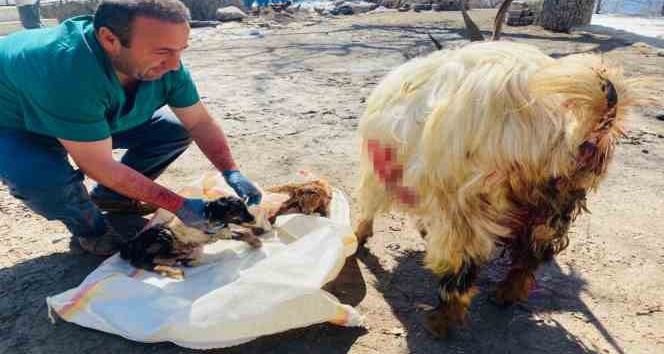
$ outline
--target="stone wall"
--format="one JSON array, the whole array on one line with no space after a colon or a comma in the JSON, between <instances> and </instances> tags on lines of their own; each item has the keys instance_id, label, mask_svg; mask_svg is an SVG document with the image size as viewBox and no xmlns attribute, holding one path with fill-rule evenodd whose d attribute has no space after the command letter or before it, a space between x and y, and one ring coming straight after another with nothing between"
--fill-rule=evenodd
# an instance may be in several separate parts
<instances>
[{"instance_id":1,"label":"stone wall","mask_svg":"<svg viewBox=\"0 0 664 354\"><path fill-rule=\"evenodd\" d=\"M99 0L87 0L83 1L64 1L41 3L40 10L43 18L56 18L60 21L75 16L86 14L92 14L98 5ZM190 9L192 20L216 20L216 9L230 5L234 5L242 9L242 0L180 0Z\"/></svg>"},{"instance_id":2,"label":"stone wall","mask_svg":"<svg viewBox=\"0 0 664 354\"><path fill-rule=\"evenodd\" d=\"M56 18L60 22L68 18L80 15L88 14L92 14L98 5L99 0L90 0L86 1L67 1L43 3L40 6L41 17L46 18Z\"/></svg>"}]
</instances>

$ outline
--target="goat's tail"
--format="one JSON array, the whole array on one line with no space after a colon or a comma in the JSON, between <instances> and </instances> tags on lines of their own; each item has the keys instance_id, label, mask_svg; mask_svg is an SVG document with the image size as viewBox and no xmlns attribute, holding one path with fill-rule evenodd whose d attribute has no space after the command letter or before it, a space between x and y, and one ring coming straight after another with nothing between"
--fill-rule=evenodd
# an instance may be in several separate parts
<instances>
[{"instance_id":1,"label":"goat's tail","mask_svg":"<svg viewBox=\"0 0 664 354\"><path fill-rule=\"evenodd\" d=\"M550 100L551 96L563 99L563 106L557 108L568 109L573 113L579 123L588 130L594 127L603 120L611 120L612 125L616 125L615 132L620 132L620 122L633 113L633 108L644 105L650 105L653 101L652 96L648 91L648 87L652 85L653 79L640 77L627 79L623 75L622 69L596 54L581 54L565 57L557 60L539 70L529 79L528 88L533 97L541 103L549 102L557 104L560 100Z\"/></svg>"}]
</instances>

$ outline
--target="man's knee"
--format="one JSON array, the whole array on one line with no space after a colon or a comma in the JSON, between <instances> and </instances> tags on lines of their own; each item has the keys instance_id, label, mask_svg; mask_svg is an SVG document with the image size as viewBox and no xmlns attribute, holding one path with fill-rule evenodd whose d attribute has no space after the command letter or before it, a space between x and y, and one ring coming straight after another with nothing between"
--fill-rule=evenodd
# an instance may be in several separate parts
<instances>
[{"instance_id":1,"label":"man's knee","mask_svg":"<svg viewBox=\"0 0 664 354\"><path fill-rule=\"evenodd\" d=\"M91 201L86 188L82 182L75 182L60 187L54 186L10 186L10 193L22 201L29 209L48 220L57 220L63 222L72 234L78 237L95 237L107 232L107 221L96 205Z\"/></svg>"},{"instance_id":2,"label":"man's knee","mask_svg":"<svg viewBox=\"0 0 664 354\"><path fill-rule=\"evenodd\" d=\"M15 186L21 190L33 187L43 187L47 186L60 187L75 182L83 181L83 174L79 171L73 169L67 158L67 152L56 139L30 133L5 129L0 129L0 151L4 152L0 156L0 178L10 187Z\"/></svg>"},{"instance_id":3,"label":"man's knee","mask_svg":"<svg viewBox=\"0 0 664 354\"><path fill-rule=\"evenodd\" d=\"M68 180L51 180L46 183L41 184L36 184L32 181L25 183L19 179L11 181L5 180L11 195L20 200L29 208L40 215L50 220L62 219L64 217L68 216L67 210L72 207L74 208L89 201L89 196L87 190L82 182L83 178L82 173L78 172Z\"/></svg>"}]
</instances>

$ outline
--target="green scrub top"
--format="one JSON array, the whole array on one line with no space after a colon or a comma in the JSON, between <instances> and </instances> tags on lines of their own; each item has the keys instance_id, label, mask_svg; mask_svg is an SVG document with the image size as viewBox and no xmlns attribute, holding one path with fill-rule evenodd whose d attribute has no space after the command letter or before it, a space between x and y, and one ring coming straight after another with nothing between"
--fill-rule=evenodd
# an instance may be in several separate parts
<instances>
[{"instance_id":1,"label":"green scrub top","mask_svg":"<svg viewBox=\"0 0 664 354\"><path fill-rule=\"evenodd\" d=\"M0 40L0 126L75 141L96 141L108 138L112 134L133 128L149 120L157 109L165 105L178 108L191 106L199 101L199 95L189 72L182 64L178 70L169 72L156 81L143 81L139 83L133 103L127 104L127 98L106 54L99 44L94 33L92 16L80 16L69 19L54 27L17 32Z\"/></svg>"}]
</instances>

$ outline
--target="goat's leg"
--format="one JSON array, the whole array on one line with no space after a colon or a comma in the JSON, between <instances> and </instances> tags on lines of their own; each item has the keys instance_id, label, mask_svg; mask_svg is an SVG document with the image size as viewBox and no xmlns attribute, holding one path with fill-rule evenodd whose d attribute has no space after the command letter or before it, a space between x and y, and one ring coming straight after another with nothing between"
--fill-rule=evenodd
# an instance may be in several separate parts
<instances>
[{"instance_id":1,"label":"goat's leg","mask_svg":"<svg viewBox=\"0 0 664 354\"><path fill-rule=\"evenodd\" d=\"M534 251L531 247L515 247L510 250L510 254L512 261L511 267L505 279L498 284L494 296L494 302L499 305L504 306L510 305L519 301L526 301L535 284L535 278L534 274L540 264L551 259L554 255L553 248L548 245Z\"/></svg>"},{"instance_id":2,"label":"goat's leg","mask_svg":"<svg viewBox=\"0 0 664 354\"><path fill-rule=\"evenodd\" d=\"M463 261L457 270L443 275L439 282L438 293L440 304L426 315L424 327L435 336L443 338L447 336L449 329L454 326L461 326L465 325L466 314L472 299L479 290L473 285L478 273L478 266L472 261Z\"/></svg>"},{"instance_id":3,"label":"goat's leg","mask_svg":"<svg viewBox=\"0 0 664 354\"><path fill-rule=\"evenodd\" d=\"M252 248L255 249L262 247L262 242L254 233L249 230L243 230L241 231L234 231L233 234L232 239L245 242Z\"/></svg>"},{"instance_id":4,"label":"goat's leg","mask_svg":"<svg viewBox=\"0 0 664 354\"><path fill-rule=\"evenodd\" d=\"M369 237L373 236L373 226L374 220L372 216L368 218L363 218L359 221L355 231L355 234L358 240L358 244L362 245L366 242Z\"/></svg>"},{"instance_id":5,"label":"goat's leg","mask_svg":"<svg viewBox=\"0 0 664 354\"><path fill-rule=\"evenodd\" d=\"M373 226L374 218L384 204L387 197L385 188L379 184L378 180L368 172L365 171L362 182L357 192L357 198L359 202L360 217L355 230L355 234L358 240L358 244L363 245L369 237L373 236Z\"/></svg>"}]
</instances>

